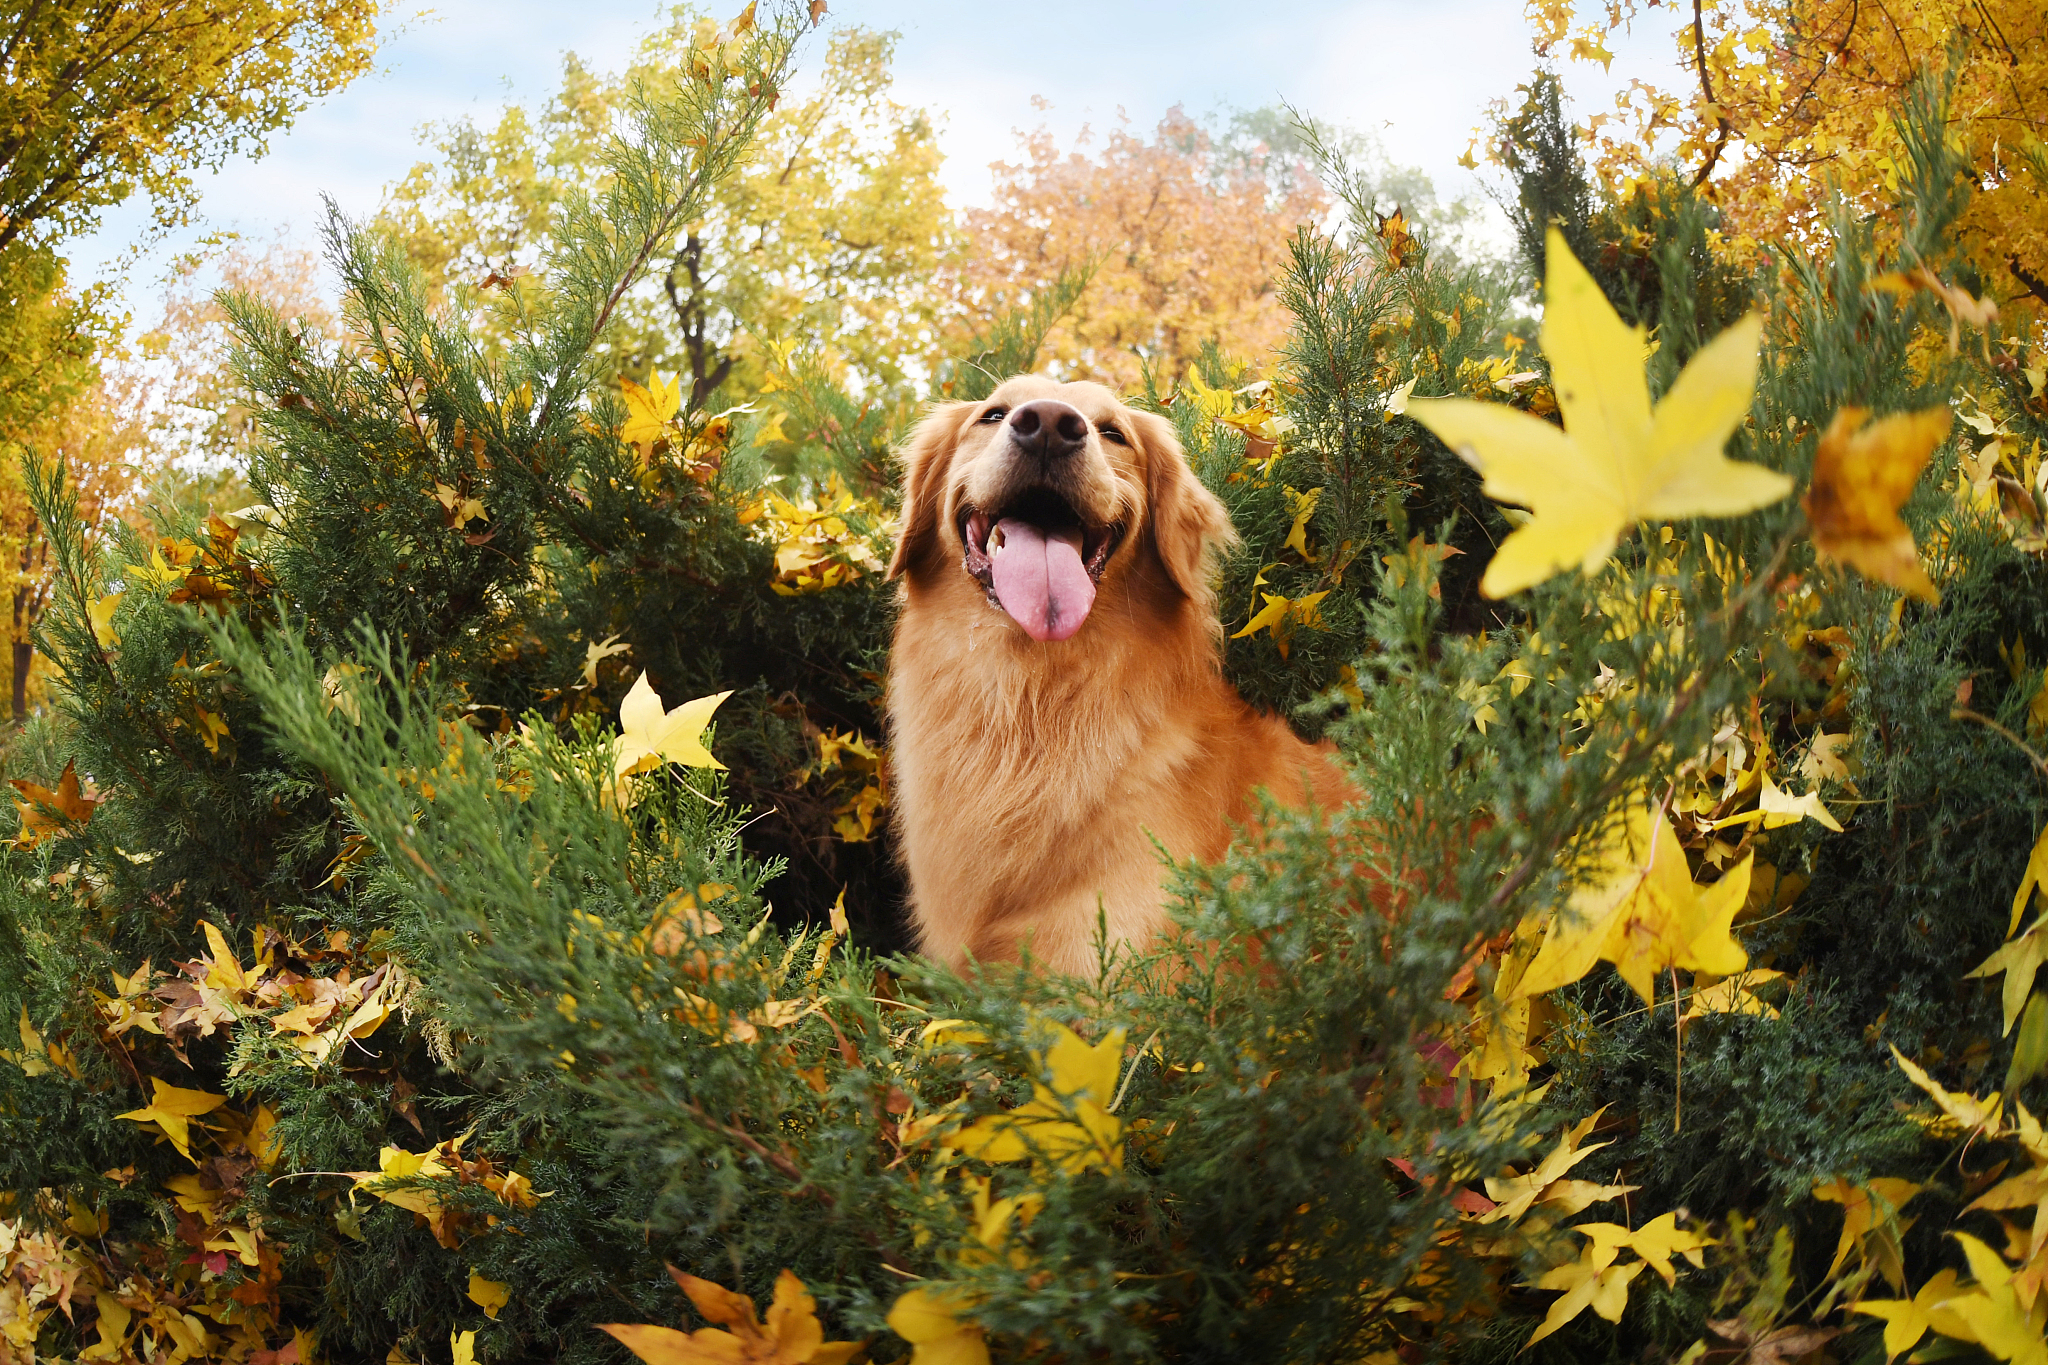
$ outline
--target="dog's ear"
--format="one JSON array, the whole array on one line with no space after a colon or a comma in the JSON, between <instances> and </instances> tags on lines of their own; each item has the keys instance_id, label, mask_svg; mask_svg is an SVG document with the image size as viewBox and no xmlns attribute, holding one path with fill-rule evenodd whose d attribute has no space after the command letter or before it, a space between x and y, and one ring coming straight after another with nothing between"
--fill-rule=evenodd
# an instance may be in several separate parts
<instances>
[{"instance_id":1,"label":"dog's ear","mask_svg":"<svg viewBox=\"0 0 2048 1365\"><path fill-rule=\"evenodd\" d=\"M936 546L940 532L941 498L952 451L967 418L976 405L965 401L937 405L924 417L899 455L904 468L898 540L885 577L892 581L906 572L913 562Z\"/></svg>"},{"instance_id":2,"label":"dog's ear","mask_svg":"<svg viewBox=\"0 0 2048 1365\"><path fill-rule=\"evenodd\" d=\"M1172 422L1150 413L1130 414L1146 453L1148 514L1156 553L1177 587L1189 598L1201 602L1209 592L1214 555L1235 545L1238 539L1223 503L1196 478L1187 463Z\"/></svg>"}]
</instances>

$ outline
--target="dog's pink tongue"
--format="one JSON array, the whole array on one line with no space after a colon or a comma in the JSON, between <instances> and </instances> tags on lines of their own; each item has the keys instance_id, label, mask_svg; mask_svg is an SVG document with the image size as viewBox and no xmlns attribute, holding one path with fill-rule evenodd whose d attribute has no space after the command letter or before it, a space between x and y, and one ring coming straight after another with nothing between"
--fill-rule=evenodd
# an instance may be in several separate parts
<instances>
[{"instance_id":1,"label":"dog's pink tongue","mask_svg":"<svg viewBox=\"0 0 2048 1365\"><path fill-rule=\"evenodd\" d=\"M1034 640L1061 641L1073 635L1085 621L1095 595L1095 586L1083 565L1081 531L1062 529L1048 534L1027 522L1005 518L996 528L1002 536L1001 548L990 556L993 587L1004 609Z\"/></svg>"}]
</instances>

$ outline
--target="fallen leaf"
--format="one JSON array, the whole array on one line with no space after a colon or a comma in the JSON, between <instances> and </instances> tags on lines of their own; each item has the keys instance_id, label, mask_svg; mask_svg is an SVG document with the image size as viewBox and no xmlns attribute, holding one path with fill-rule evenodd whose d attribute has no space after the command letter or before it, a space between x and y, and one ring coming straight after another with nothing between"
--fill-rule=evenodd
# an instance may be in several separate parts
<instances>
[{"instance_id":1,"label":"fallen leaf","mask_svg":"<svg viewBox=\"0 0 2048 1365\"><path fill-rule=\"evenodd\" d=\"M601 641L586 645L586 658L582 674L586 686L595 687L597 666L606 658L630 653L630 644L618 643L619 637L614 633Z\"/></svg>"},{"instance_id":2,"label":"fallen leaf","mask_svg":"<svg viewBox=\"0 0 2048 1365\"><path fill-rule=\"evenodd\" d=\"M2032 894L2037 888L2048 892L2048 825L2045 825L2032 848L2021 882L2013 898L2008 929L2008 937L2017 931Z\"/></svg>"},{"instance_id":3,"label":"fallen leaf","mask_svg":"<svg viewBox=\"0 0 2048 1365\"><path fill-rule=\"evenodd\" d=\"M102 650L111 649L119 643L119 637L113 626L113 618L126 593L121 592L116 592L94 600L89 607L89 614L96 641Z\"/></svg>"},{"instance_id":4,"label":"fallen leaf","mask_svg":"<svg viewBox=\"0 0 2048 1365\"><path fill-rule=\"evenodd\" d=\"M1951 412L1945 407L1892 415L1867 425L1868 409L1841 407L1821 437L1814 461L1812 483L1802 501L1818 550L1867 576L1931 603L1940 595L1923 570L1912 535L1898 515L1931 455L1951 429Z\"/></svg>"},{"instance_id":5,"label":"fallen leaf","mask_svg":"<svg viewBox=\"0 0 2048 1365\"><path fill-rule=\"evenodd\" d=\"M650 371L651 388L646 388L622 376L619 383L629 416L620 431L621 439L639 449L643 456L650 454L653 444L665 436L669 424L681 407L680 373L665 384L657 372Z\"/></svg>"},{"instance_id":6,"label":"fallen leaf","mask_svg":"<svg viewBox=\"0 0 2048 1365\"><path fill-rule=\"evenodd\" d=\"M1541 994L1582 978L1598 960L1608 960L1646 1003L1654 1004L1656 976L1672 967L1726 977L1744 969L1748 956L1732 933L1733 918L1746 902L1753 854L1705 888L1694 883L1679 839L1664 811L1640 798L1587 851L1591 872L1563 908L1546 912L1549 922L1542 946L1516 988L1516 999Z\"/></svg>"},{"instance_id":7,"label":"fallen leaf","mask_svg":"<svg viewBox=\"0 0 2048 1365\"><path fill-rule=\"evenodd\" d=\"M227 1102L225 1096L170 1086L152 1076L153 1097L148 1107L119 1114L115 1117L139 1123L154 1123L187 1159L192 1159L189 1144L191 1119L211 1112Z\"/></svg>"},{"instance_id":8,"label":"fallen leaf","mask_svg":"<svg viewBox=\"0 0 2048 1365\"><path fill-rule=\"evenodd\" d=\"M825 1342L814 1300L800 1280L787 1268L778 1275L765 1326L757 1317L753 1300L706 1280L680 1272L671 1265L670 1272L702 1316L717 1325L689 1333L647 1324L598 1324L648 1365L727 1365L731 1362L753 1362L759 1365L842 1365L862 1346L860 1342Z\"/></svg>"},{"instance_id":9,"label":"fallen leaf","mask_svg":"<svg viewBox=\"0 0 2048 1365\"><path fill-rule=\"evenodd\" d=\"M1788 1365L1817 1350L1840 1334L1840 1329L1805 1326L1780 1327L1760 1332L1754 1331L1737 1318L1709 1321L1706 1326L1713 1334L1743 1349L1730 1365Z\"/></svg>"},{"instance_id":10,"label":"fallen leaf","mask_svg":"<svg viewBox=\"0 0 2048 1365\"><path fill-rule=\"evenodd\" d=\"M2006 977L2002 994L2004 1016L2002 1036L2009 1036L2031 992L2037 973L2048 958L2048 915L2033 922L2025 933L2011 939L1973 970L1965 974L1965 979L1982 978L2004 973Z\"/></svg>"},{"instance_id":11,"label":"fallen leaf","mask_svg":"<svg viewBox=\"0 0 2048 1365\"><path fill-rule=\"evenodd\" d=\"M467 1297L483 1309L487 1317L495 1320L501 1311L509 1302L509 1289L507 1284L486 1279L473 1267L470 1271Z\"/></svg>"},{"instance_id":12,"label":"fallen leaf","mask_svg":"<svg viewBox=\"0 0 2048 1365\"><path fill-rule=\"evenodd\" d=\"M14 842L17 847L31 848L46 838L64 833L69 825L81 825L90 821L98 799L84 796L72 762L68 760L54 791L23 779L13 779L9 783L28 800L16 802L21 821L20 830Z\"/></svg>"},{"instance_id":13,"label":"fallen leaf","mask_svg":"<svg viewBox=\"0 0 2048 1365\"><path fill-rule=\"evenodd\" d=\"M667 762L721 770L725 767L703 746L702 735L717 707L732 694L730 690L684 703L673 710L666 710L643 672L620 706L621 734L614 772L619 776L651 770Z\"/></svg>"},{"instance_id":14,"label":"fallen leaf","mask_svg":"<svg viewBox=\"0 0 2048 1365\"><path fill-rule=\"evenodd\" d=\"M1958 1291L1957 1275L1953 1269L1945 1269L1930 1278L1910 1300L1863 1300L1850 1305L1850 1311L1881 1318L1886 1323L1883 1339L1888 1361L1917 1345L1932 1325L1932 1313L1936 1306L1955 1297Z\"/></svg>"},{"instance_id":15,"label":"fallen leaf","mask_svg":"<svg viewBox=\"0 0 2048 1365\"><path fill-rule=\"evenodd\" d=\"M1995 1133L1998 1129L2002 1105L2001 1098L1997 1092L1982 1100L1945 1089L1931 1079L1924 1070L1900 1053L1895 1044L1890 1049L1897 1065L1915 1085L1928 1094L1948 1117L1968 1131L1986 1129Z\"/></svg>"},{"instance_id":16,"label":"fallen leaf","mask_svg":"<svg viewBox=\"0 0 2048 1365\"><path fill-rule=\"evenodd\" d=\"M990 1365L990 1355L983 1330L977 1323L963 1320L974 1303L964 1292L944 1286L923 1286L909 1290L897 1299L887 1317L889 1327L913 1346L910 1365Z\"/></svg>"}]
</instances>

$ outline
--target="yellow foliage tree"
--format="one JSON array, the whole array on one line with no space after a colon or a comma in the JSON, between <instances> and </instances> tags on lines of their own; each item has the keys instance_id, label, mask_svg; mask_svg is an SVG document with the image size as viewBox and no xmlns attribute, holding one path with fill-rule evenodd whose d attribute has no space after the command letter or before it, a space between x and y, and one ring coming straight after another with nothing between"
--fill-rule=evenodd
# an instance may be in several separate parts
<instances>
[{"instance_id":1,"label":"yellow foliage tree","mask_svg":"<svg viewBox=\"0 0 2048 1365\"><path fill-rule=\"evenodd\" d=\"M1615 110L1594 114L1581 128L1599 173L1619 187L1672 155L1723 209L1725 232L1746 253L1775 242L1815 243L1827 226L1827 197L1836 191L1882 223L1897 216L1902 170L1909 164L1897 111L1908 87L1922 72L1954 70L1947 135L1969 161L1977 188L1957 234L1990 293L2037 308L2048 303L2048 10L2034 0L1930 0L1910 7L1845 0L1751 0L1713 7L1695 1L1673 34L1683 63L1696 79L1690 88L1669 92L1636 79L1617 97ZM1529 0L1540 54L1560 50L1573 59L1611 63L1606 38L1638 17L1637 0L1619 0L1576 28L1573 0Z\"/></svg>"},{"instance_id":2,"label":"yellow foliage tree","mask_svg":"<svg viewBox=\"0 0 2048 1365\"><path fill-rule=\"evenodd\" d=\"M0 249L19 239L47 241L91 225L98 211L141 189L153 197L160 223L180 222L192 200L191 171L237 152L261 151L265 135L285 125L307 102L338 89L369 68L384 0L252 0L225 7L199 0L131 0L117 5L88 0L55 0L13 8L4 24L7 77L0 92Z\"/></svg>"},{"instance_id":3,"label":"yellow foliage tree","mask_svg":"<svg viewBox=\"0 0 2048 1365\"><path fill-rule=\"evenodd\" d=\"M942 304L932 284L956 245L937 172L942 160L930 118L891 99L894 35L849 27L832 33L814 88L804 98L787 100L764 120L739 172L724 183L705 216L685 229L658 286L627 299L613 353L620 371L643 378L657 370L689 375L688 408L701 408L729 378L751 393L766 375L757 339L829 347L867 384L903 384L905 367L933 351ZM619 77L600 77L569 57L560 94L537 116L512 105L488 128L462 122L437 129L432 161L419 163L390 193L380 217L432 279L445 285L507 279L536 261L547 240L551 210L570 187L598 185L603 141L638 86L653 97L687 77L708 21L681 5Z\"/></svg>"},{"instance_id":4,"label":"yellow foliage tree","mask_svg":"<svg viewBox=\"0 0 2048 1365\"><path fill-rule=\"evenodd\" d=\"M1289 322L1276 294L1296 224L1322 216L1332 200L1311 174L1275 174L1285 157L1260 146L1248 156L1228 156L1209 132L1176 107L1162 120L1149 141L1118 125L1091 157L1089 132L1064 156L1045 129L1023 137L1022 160L994 165L996 184L992 207L965 213L968 248L961 260L959 287L979 315L1027 301L1066 271L1094 263L1095 274L1079 305L1049 339L1044 355L1078 377L1131 386L1142 370L1134 348L1165 374L1179 373L1212 340L1236 356L1261 357L1279 345Z\"/></svg>"},{"instance_id":5,"label":"yellow foliage tree","mask_svg":"<svg viewBox=\"0 0 2048 1365\"><path fill-rule=\"evenodd\" d=\"M32 634L52 596L54 569L47 532L28 503L20 465L24 451L40 461L61 460L79 490L79 513L94 538L131 510L146 432L140 397L143 381L133 372L112 370L91 380L75 397L43 415L16 441L0 441L0 599L6 603L11 681L11 715L18 721L27 715L35 657Z\"/></svg>"},{"instance_id":6,"label":"yellow foliage tree","mask_svg":"<svg viewBox=\"0 0 2048 1365\"><path fill-rule=\"evenodd\" d=\"M228 366L230 339L226 311L218 300L221 293L250 295L296 323L307 337L337 337L340 323L319 288L319 262L316 253L281 237L260 251L238 242L210 259L187 261L165 292L162 320L139 338L140 366L125 382L151 385L150 444L154 462L164 472L183 464L189 474L205 473L243 457L254 431L254 405Z\"/></svg>"}]
</instances>

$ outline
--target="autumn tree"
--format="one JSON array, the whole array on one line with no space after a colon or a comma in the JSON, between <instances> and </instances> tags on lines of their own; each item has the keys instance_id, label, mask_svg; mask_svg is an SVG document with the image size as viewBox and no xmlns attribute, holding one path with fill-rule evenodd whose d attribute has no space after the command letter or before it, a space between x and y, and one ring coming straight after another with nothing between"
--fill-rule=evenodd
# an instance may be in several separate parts
<instances>
[{"instance_id":1,"label":"autumn tree","mask_svg":"<svg viewBox=\"0 0 2048 1365\"><path fill-rule=\"evenodd\" d=\"M11 715L18 723L28 715L35 660L35 632L52 597L56 569L49 534L29 501L19 465L24 457L47 467L60 466L79 491L78 513L87 542L98 546L111 526L136 512L135 499L145 457L144 376L130 369L110 367L62 405L38 419L20 439L0 444L0 585L7 602Z\"/></svg>"},{"instance_id":2,"label":"autumn tree","mask_svg":"<svg viewBox=\"0 0 2048 1365\"><path fill-rule=\"evenodd\" d=\"M783 92L740 168L683 234L661 272L621 304L622 329L606 343L620 371L640 377L678 370L688 377L686 407L701 408L729 381L748 393L764 378L763 342L830 350L863 385L898 389L932 352L943 306L932 280L955 246L937 173L941 160L931 119L891 98L894 35L849 27L831 35L814 85ZM637 87L656 94L689 80L718 27L683 5L617 76L597 76L570 56L559 95L537 113L510 106L488 128L464 121L436 129L433 160L420 163L391 191L380 218L433 280L474 284L534 264L549 245L549 213L568 191L602 184L604 139Z\"/></svg>"},{"instance_id":3,"label":"autumn tree","mask_svg":"<svg viewBox=\"0 0 2048 1365\"><path fill-rule=\"evenodd\" d=\"M226 296L252 297L291 321L308 340L338 337L341 325L320 286L318 253L281 235L261 248L237 241L209 258L186 261L164 290L162 317L136 340L136 354L125 366L151 385L150 448L153 463L162 469L212 467L245 463L255 431L250 397L232 370L230 317L221 300Z\"/></svg>"},{"instance_id":4,"label":"autumn tree","mask_svg":"<svg viewBox=\"0 0 2048 1365\"><path fill-rule=\"evenodd\" d=\"M1243 136L1220 146L1218 137L1177 108L1164 117L1148 140L1120 122L1100 142L1085 129L1073 150L1062 153L1048 130L1023 136L1020 161L995 163L991 205L964 213L965 241L955 284L970 313L1024 304L1066 272L1093 265L1089 289L1052 338L1047 357L1075 376L1134 386L1145 364L1176 375L1210 343L1245 359L1264 359L1279 345L1288 325L1278 292L1295 226L1322 216L1332 199L1300 152Z\"/></svg>"},{"instance_id":5,"label":"autumn tree","mask_svg":"<svg viewBox=\"0 0 2048 1365\"><path fill-rule=\"evenodd\" d=\"M224 9L194 0L149 0L119 4L56 0L16 6L0 40L8 67L0 107L0 249L20 239L48 243L87 229L101 211L140 190L151 196L160 224L180 222L193 200L192 173L237 153L260 153L268 135L286 125L308 102L337 90L369 68L382 0L254 0Z\"/></svg>"},{"instance_id":6,"label":"autumn tree","mask_svg":"<svg viewBox=\"0 0 2048 1365\"><path fill-rule=\"evenodd\" d=\"M1671 90L1637 80L1582 126L1601 177L1618 184L1649 174L1658 160L1670 157L1723 209L1723 230L1746 257L1760 244L1812 245L1828 231L1828 197L1837 193L1882 221L1894 221L1913 150L1897 108L1915 79L1932 70L1950 84L1949 115L1941 135L1960 149L1973 189L1957 235L1984 290L2036 317L2048 301L2048 10L2033 0L1942 0L1909 6L1842 0L1745 0L1742 4L1680 7L1672 41L1690 83ZM1604 6L1579 25L1572 0L1531 0L1539 50L1607 65L1606 38L1624 25L1660 21L1636 3Z\"/></svg>"},{"instance_id":7,"label":"autumn tree","mask_svg":"<svg viewBox=\"0 0 2048 1365\"><path fill-rule=\"evenodd\" d=\"M26 502L16 463L23 451L72 464L94 524L118 505L134 479L139 376L102 372L115 325L100 314L98 290L74 291L67 282L61 251L65 240L96 225L103 210L139 192L149 196L160 228L185 221L196 196L192 176L236 153L256 153L309 102L337 90L369 68L384 0L259 0L226 8L183 0L112 4L59 0L16 6L0 27L7 76L0 90L0 446L7 452L0 480L0 559L6 566L15 717L23 715L35 624L48 595L48 547Z\"/></svg>"}]
</instances>

